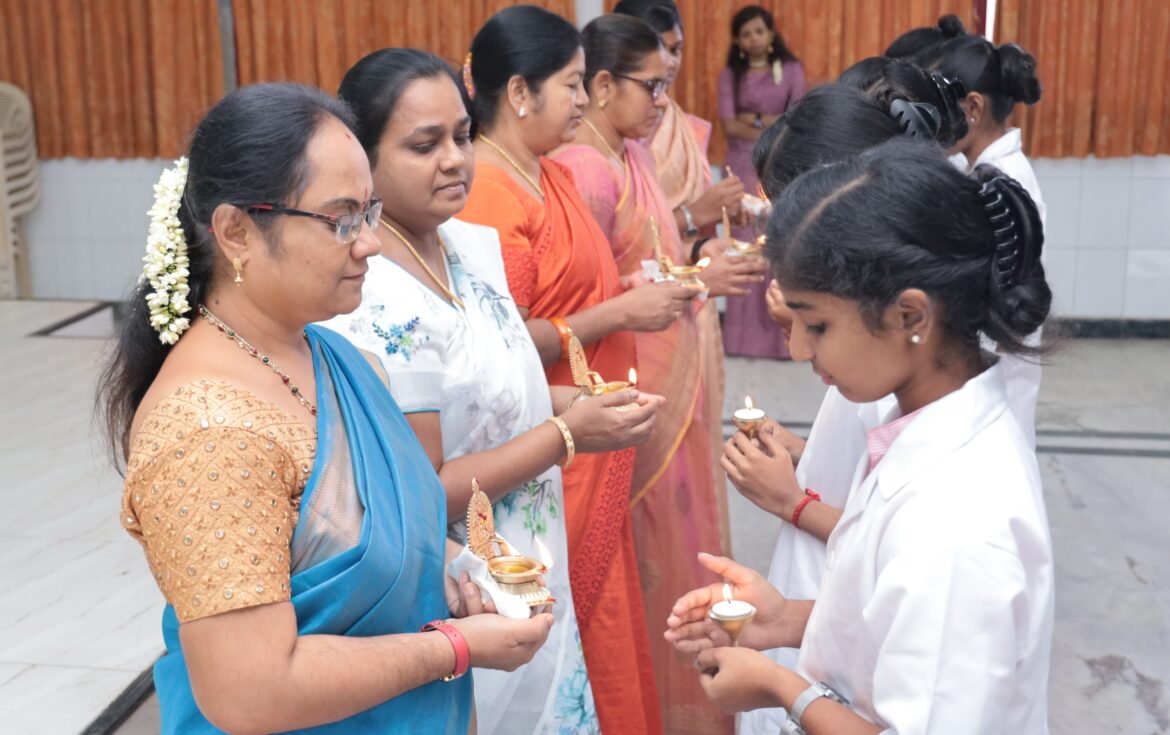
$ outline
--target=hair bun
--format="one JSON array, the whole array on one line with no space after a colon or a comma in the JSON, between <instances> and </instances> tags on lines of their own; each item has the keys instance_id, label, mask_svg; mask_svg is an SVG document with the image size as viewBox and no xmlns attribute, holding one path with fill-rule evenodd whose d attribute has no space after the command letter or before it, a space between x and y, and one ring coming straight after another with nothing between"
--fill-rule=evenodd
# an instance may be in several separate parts
<instances>
[{"instance_id":1,"label":"hair bun","mask_svg":"<svg viewBox=\"0 0 1170 735\"><path fill-rule=\"evenodd\" d=\"M1002 90L1013 99L1028 105L1034 104L1040 100L1042 88L1036 72L1036 62L1033 56L1016 44L1012 43L999 46L997 51L999 56Z\"/></svg>"},{"instance_id":2,"label":"hair bun","mask_svg":"<svg viewBox=\"0 0 1170 735\"><path fill-rule=\"evenodd\" d=\"M944 39L948 39L960 36L968 35L967 31L963 22L956 14L947 14L939 18L937 25Z\"/></svg>"},{"instance_id":3,"label":"hair bun","mask_svg":"<svg viewBox=\"0 0 1170 735\"><path fill-rule=\"evenodd\" d=\"M1039 328L1047 317L1051 306L1051 294L1040 259L1044 240L1042 223L1034 201L1020 183L991 165L983 164L974 169L974 178L982 184L978 191L992 231L990 261L991 301L985 333L997 342L1014 339L1014 335L1027 335Z\"/></svg>"}]
</instances>

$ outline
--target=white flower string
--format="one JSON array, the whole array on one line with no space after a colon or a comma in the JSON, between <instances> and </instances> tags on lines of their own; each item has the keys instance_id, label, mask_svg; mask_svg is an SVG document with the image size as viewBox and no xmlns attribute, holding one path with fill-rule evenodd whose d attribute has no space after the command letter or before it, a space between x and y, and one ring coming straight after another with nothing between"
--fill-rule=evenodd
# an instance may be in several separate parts
<instances>
[{"instance_id":1,"label":"white flower string","mask_svg":"<svg viewBox=\"0 0 1170 735\"><path fill-rule=\"evenodd\" d=\"M188 174L188 158L183 156L175 162L175 168L164 170L154 187L155 200L148 214L151 219L144 262L142 279L149 281L153 291L145 297L150 311L150 323L162 343L172 345L176 343L179 337L190 325L190 320L184 316L192 309L186 298L190 289L188 282L189 262L186 242L178 214Z\"/></svg>"}]
</instances>

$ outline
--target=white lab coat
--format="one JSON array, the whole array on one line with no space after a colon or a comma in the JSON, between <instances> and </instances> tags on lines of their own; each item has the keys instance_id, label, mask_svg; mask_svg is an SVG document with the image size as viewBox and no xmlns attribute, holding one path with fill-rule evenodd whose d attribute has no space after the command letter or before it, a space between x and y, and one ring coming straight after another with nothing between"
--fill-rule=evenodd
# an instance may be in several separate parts
<instances>
[{"instance_id":1,"label":"white lab coat","mask_svg":"<svg viewBox=\"0 0 1170 735\"><path fill-rule=\"evenodd\" d=\"M867 432L879 425L881 417L898 404L892 395L876 403L856 404L843 397L835 386L828 389L814 422L804 451L796 469L796 478L800 487L813 489L819 493L824 503L837 508L845 508L858 459L867 454ZM770 583L791 599L816 599L825 565L825 543L810 534L785 523L780 528L768 577ZM739 735L776 735L788 716L782 707L749 711L740 716ZM777 663L791 669L797 666L797 649L778 648L763 652Z\"/></svg>"},{"instance_id":2,"label":"white lab coat","mask_svg":"<svg viewBox=\"0 0 1170 735\"><path fill-rule=\"evenodd\" d=\"M897 735L944 733L948 735L1042 735L1047 732L1047 689L1053 620L1053 558L1037 462L1008 406L1002 368L998 364L922 410L894 441L887 454L867 477L867 458L859 459L844 514L828 541L825 575L804 636L797 671L810 680L822 680L848 699L855 711Z\"/></svg>"}]
</instances>

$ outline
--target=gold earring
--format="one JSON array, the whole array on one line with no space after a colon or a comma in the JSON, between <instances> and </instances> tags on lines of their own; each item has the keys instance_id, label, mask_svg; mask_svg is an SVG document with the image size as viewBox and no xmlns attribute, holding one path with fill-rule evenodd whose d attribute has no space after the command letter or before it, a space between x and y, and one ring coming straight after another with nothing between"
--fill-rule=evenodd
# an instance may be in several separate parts
<instances>
[{"instance_id":1,"label":"gold earring","mask_svg":"<svg viewBox=\"0 0 1170 735\"><path fill-rule=\"evenodd\" d=\"M243 283L243 265L241 260L239 257L235 257L232 262L235 272L234 283L238 286Z\"/></svg>"},{"instance_id":2,"label":"gold earring","mask_svg":"<svg viewBox=\"0 0 1170 735\"><path fill-rule=\"evenodd\" d=\"M599 109L603 109L607 106L608 100L602 100L599 104Z\"/></svg>"}]
</instances>

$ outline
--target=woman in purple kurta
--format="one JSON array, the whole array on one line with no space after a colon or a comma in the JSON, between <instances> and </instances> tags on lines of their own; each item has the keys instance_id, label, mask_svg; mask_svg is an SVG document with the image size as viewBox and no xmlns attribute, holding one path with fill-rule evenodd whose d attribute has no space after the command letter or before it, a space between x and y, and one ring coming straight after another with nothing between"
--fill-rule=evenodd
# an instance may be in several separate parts
<instances>
[{"instance_id":1,"label":"woman in purple kurta","mask_svg":"<svg viewBox=\"0 0 1170 735\"><path fill-rule=\"evenodd\" d=\"M718 78L718 111L727 140L726 163L742 182L747 193L757 193L757 177L751 161L751 151L762 130L781 115L806 92L806 83L803 65L786 47L781 36L776 32L771 14L758 6L747 6L732 19L732 41L727 64ZM723 333L725 353L731 355L787 359L788 353L784 334L769 317L765 300L767 282L753 286L746 296L728 297ZM756 236L751 228L733 228L733 237L750 242Z\"/></svg>"}]
</instances>

